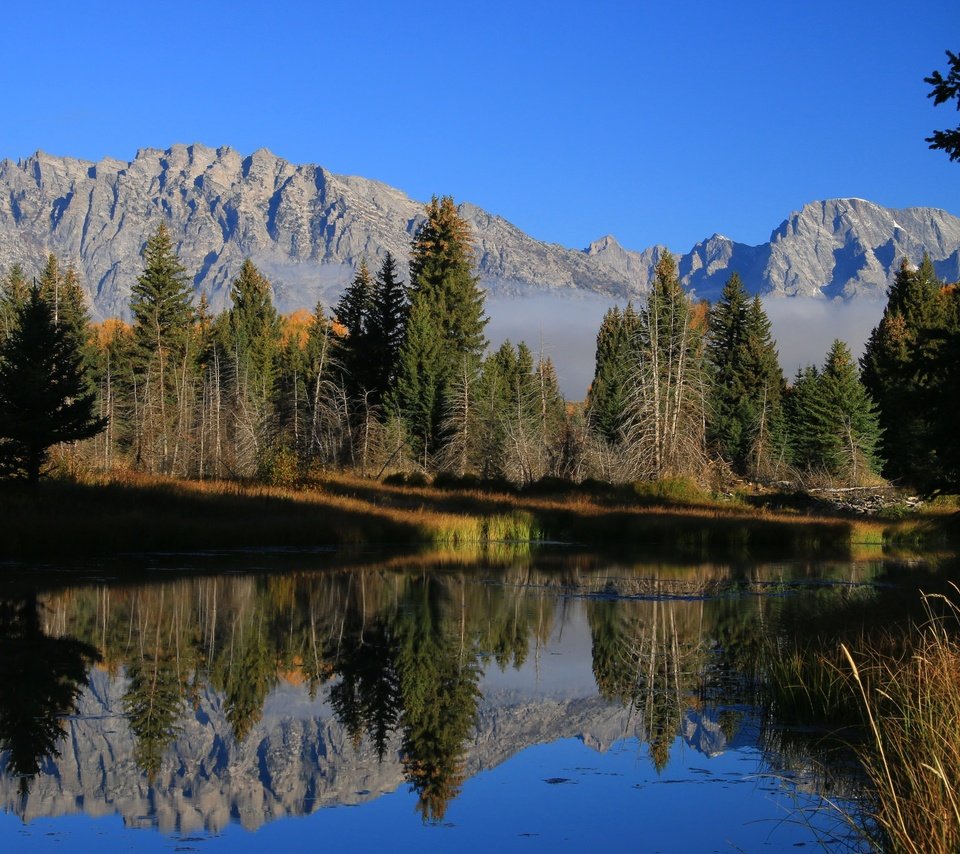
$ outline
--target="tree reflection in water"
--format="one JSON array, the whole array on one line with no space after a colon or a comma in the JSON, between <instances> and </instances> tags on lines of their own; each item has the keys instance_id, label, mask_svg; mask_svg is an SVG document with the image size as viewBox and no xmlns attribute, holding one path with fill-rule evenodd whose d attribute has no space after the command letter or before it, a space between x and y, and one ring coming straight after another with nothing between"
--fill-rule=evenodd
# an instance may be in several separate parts
<instances>
[{"instance_id":1,"label":"tree reflection in water","mask_svg":"<svg viewBox=\"0 0 960 854\"><path fill-rule=\"evenodd\" d=\"M488 668L522 668L539 674L541 648L562 632L568 613L586 614L594 678L601 697L629 709L631 734L640 736L658 773L663 770L691 712L709 721L723 743L733 743L744 718L763 704L757 685L769 668L765 661L784 626L777 614L790 614L789 600L756 595L780 570L764 570L764 579L733 566L622 567L576 555L574 560L539 570L520 560L505 569L483 568L497 583L481 583L477 568L423 563L282 574L185 577L159 584L80 587L43 597L63 636L55 639L40 631L36 600L2 605L0 663L7 687L0 696L0 736L9 752L8 769L22 775L35 774L44 756L55 756L62 715L69 714L85 681L85 666L101 654L111 672L125 674L123 704L135 742L134 758L152 786L172 785L181 763L166 762L172 745L205 691L212 691L239 748L264 736L258 728L267 698L283 683L300 685L303 697L326 699L356 750L368 743L380 763L395 763L418 796L417 810L426 822L442 821L466 774L467 751L478 719L481 674ZM766 735L760 747L773 754L783 751Z\"/></svg>"},{"instance_id":2,"label":"tree reflection in water","mask_svg":"<svg viewBox=\"0 0 960 854\"><path fill-rule=\"evenodd\" d=\"M21 795L26 796L31 782L46 759L60 757L59 745L64 736L63 719L75 712L78 697L87 683L87 667L100 659L96 647L71 637L51 637L42 630L36 595L23 599L0 599L0 705L0 750L7 751L6 770L20 778L19 787Z\"/></svg>"}]
</instances>

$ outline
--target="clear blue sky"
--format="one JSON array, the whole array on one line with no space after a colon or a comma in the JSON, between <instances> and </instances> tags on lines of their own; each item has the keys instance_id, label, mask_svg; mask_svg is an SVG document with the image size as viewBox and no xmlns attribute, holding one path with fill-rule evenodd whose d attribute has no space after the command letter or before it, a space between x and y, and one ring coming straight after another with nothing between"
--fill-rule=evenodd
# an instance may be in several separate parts
<instances>
[{"instance_id":1,"label":"clear blue sky","mask_svg":"<svg viewBox=\"0 0 960 854\"><path fill-rule=\"evenodd\" d=\"M960 214L960 166L923 142L934 128L955 127L960 119L951 106L933 107L922 77L946 65L945 49L960 50L959 0L750 2L505 2L398 3L329 2L211 3L174 1L159 5L124 2L21 4L3 16L4 97L0 117L0 157L21 158L37 150L95 160L108 155L130 160L137 149L186 142L231 146L247 154L263 145L284 158L385 181L420 199L447 193L500 214L538 238L578 248L608 232L636 250L660 241L678 252L717 231L744 242L761 243L783 218L809 200L856 195L890 206L931 205Z\"/></svg>"}]
</instances>

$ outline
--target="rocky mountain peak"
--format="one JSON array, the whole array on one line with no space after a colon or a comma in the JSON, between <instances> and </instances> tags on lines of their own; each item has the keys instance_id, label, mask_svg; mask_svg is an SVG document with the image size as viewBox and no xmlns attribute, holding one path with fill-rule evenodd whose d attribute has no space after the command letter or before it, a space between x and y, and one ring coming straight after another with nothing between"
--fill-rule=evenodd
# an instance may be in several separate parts
<instances>
[{"instance_id":1,"label":"rocky mountain peak","mask_svg":"<svg viewBox=\"0 0 960 854\"><path fill-rule=\"evenodd\" d=\"M316 165L294 165L264 148L245 155L228 146L214 147L195 143L140 149L129 163L107 157L96 163L38 152L22 161L0 161L0 270L18 261L30 272L41 269L48 252L78 267L96 317L129 316L129 293L140 271L142 246L161 221L166 221L198 293L205 293L215 311L227 305L230 281L249 256L272 279L281 311L334 303L363 257L374 268L388 250L404 265L412 236L423 216L423 205L393 187L361 177L336 175ZM928 208L888 209L861 199L835 199L804 205L774 230L769 243L749 247L717 233L678 258L683 284L700 297L715 298L731 273L737 270L752 293L838 297L883 296L903 256L918 259L928 252L942 277L960 278L960 220L944 211ZM579 251L535 240L501 217L464 202L459 209L473 227L480 282L492 292L509 295L586 292L622 299L646 291L665 247L657 245L639 252L626 249L610 234Z\"/></svg>"}]
</instances>

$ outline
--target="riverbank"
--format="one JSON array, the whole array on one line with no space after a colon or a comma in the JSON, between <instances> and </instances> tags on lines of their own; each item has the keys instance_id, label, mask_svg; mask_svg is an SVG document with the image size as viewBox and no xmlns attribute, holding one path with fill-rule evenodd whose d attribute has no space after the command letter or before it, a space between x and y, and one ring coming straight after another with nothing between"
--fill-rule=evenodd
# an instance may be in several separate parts
<instances>
[{"instance_id":1,"label":"riverbank","mask_svg":"<svg viewBox=\"0 0 960 854\"><path fill-rule=\"evenodd\" d=\"M860 518L767 502L767 507L667 489L577 488L560 485L537 493L516 493L478 488L385 484L346 475L330 475L293 489L224 481L193 482L130 473L90 476L81 481L51 480L32 490L7 483L0 492L1 559L101 557L133 552L287 547L306 548L389 545L476 549L492 543L556 541L598 548L621 547L653 554L742 557L850 557L866 551L945 540L952 511L910 515L902 519Z\"/></svg>"}]
</instances>

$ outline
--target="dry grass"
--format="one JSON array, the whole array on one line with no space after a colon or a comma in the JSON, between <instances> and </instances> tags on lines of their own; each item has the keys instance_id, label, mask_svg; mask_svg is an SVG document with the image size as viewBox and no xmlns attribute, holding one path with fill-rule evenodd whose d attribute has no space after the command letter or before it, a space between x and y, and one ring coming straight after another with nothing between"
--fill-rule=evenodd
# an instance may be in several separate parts
<instances>
[{"instance_id":1,"label":"dry grass","mask_svg":"<svg viewBox=\"0 0 960 854\"><path fill-rule=\"evenodd\" d=\"M869 734L867 743L859 751L877 795L872 817L878 838L870 840L882 850L929 854L960 851L960 644L955 637L960 624L956 605L942 596L926 597L931 617L919 631L911 652L896 658L873 646L853 652L844 644L841 648L847 663L850 685L860 699ZM935 607L947 604L947 615L933 616Z\"/></svg>"},{"instance_id":2,"label":"dry grass","mask_svg":"<svg viewBox=\"0 0 960 854\"><path fill-rule=\"evenodd\" d=\"M89 475L77 481L52 481L33 491L9 486L0 491L1 558L28 556L97 555L134 551L266 547L308 547L359 545L420 545L459 548L499 542L528 542L546 539L602 547L620 544L638 550L696 557L724 555L742 557L796 556L847 557L864 543L878 545L884 539L884 523L807 515L713 500L705 496L650 498L653 492L568 490L542 494L388 485L345 474L325 475L294 488L227 481L184 481L129 472Z\"/></svg>"}]
</instances>

